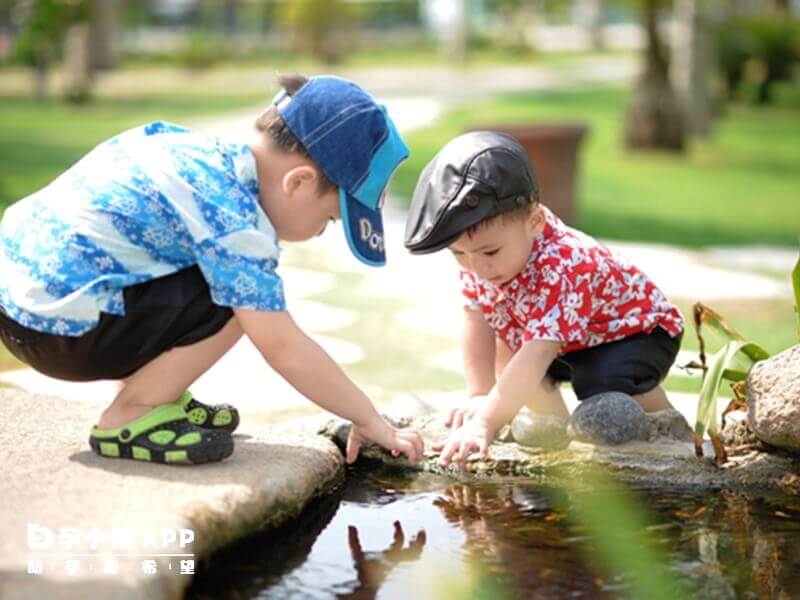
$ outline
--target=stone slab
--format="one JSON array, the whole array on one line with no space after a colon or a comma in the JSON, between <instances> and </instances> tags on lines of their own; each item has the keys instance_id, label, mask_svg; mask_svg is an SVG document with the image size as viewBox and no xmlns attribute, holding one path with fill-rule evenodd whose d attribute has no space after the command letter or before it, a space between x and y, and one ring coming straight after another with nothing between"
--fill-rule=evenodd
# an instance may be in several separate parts
<instances>
[{"instance_id":1,"label":"stone slab","mask_svg":"<svg viewBox=\"0 0 800 600\"><path fill-rule=\"evenodd\" d=\"M324 438L284 426L250 425L244 423L234 435L236 447L232 456L220 463L198 466L169 466L99 457L88 448L88 431L105 404L101 402L73 402L57 397L32 395L18 390L0 389L0 450L4 467L0 511L0 596L4 598L79 598L111 596L118 598L179 598L191 577L180 573L180 559L200 558L256 529L274 526L297 515L308 502L337 483L343 475L343 458L334 445ZM29 548L28 524L35 524L53 532L55 537L48 547L46 537L36 537L46 548ZM114 528L131 531L132 544L128 547L113 544ZM66 528L77 528L81 538L68 548L59 537ZM70 575L66 569L67 554L82 562L80 571ZM27 573L29 558L42 560L43 573L39 575ZM105 559L119 559L119 574L104 574ZM156 560L156 575L147 575L142 569L141 560ZM180 547L180 530L191 531L195 539ZM109 539L94 542L86 537L95 530ZM170 553L194 556L156 556ZM120 557L118 553L142 555Z\"/></svg>"}]
</instances>

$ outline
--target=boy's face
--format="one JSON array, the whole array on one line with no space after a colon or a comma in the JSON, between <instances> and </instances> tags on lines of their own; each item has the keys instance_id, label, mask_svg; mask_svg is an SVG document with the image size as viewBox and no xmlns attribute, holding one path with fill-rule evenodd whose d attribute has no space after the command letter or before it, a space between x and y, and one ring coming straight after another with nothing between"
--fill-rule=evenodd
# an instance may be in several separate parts
<instances>
[{"instance_id":1,"label":"boy's face","mask_svg":"<svg viewBox=\"0 0 800 600\"><path fill-rule=\"evenodd\" d=\"M544 228L544 216L537 205L524 220L497 218L480 227L473 233L464 232L449 248L462 268L497 286L507 283L522 271L530 256L533 240Z\"/></svg>"}]
</instances>

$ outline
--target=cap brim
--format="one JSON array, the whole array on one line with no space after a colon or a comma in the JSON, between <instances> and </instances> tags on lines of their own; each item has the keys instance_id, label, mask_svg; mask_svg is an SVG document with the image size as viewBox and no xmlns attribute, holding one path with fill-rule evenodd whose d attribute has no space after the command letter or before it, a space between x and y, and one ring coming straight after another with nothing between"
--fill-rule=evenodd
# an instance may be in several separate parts
<instances>
[{"instance_id":1,"label":"cap brim","mask_svg":"<svg viewBox=\"0 0 800 600\"><path fill-rule=\"evenodd\" d=\"M441 239L432 242L427 240L420 242L407 242L404 244L407 250L412 254L427 254L439 251L448 247L459 238L462 232L458 232L445 239Z\"/></svg>"},{"instance_id":2,"label":"cap brim","mask_svg":"<svg viewBox=\"0 0 800 600\"><path fill-rule=\"evenodd\" d=\"M348 244L353 254L362 262L371 266L382 266L386 264L383 222L380 210L371 210L347 193L344 189L340 187L340 204L342 221Z\"/></svg>"}]
</instances>

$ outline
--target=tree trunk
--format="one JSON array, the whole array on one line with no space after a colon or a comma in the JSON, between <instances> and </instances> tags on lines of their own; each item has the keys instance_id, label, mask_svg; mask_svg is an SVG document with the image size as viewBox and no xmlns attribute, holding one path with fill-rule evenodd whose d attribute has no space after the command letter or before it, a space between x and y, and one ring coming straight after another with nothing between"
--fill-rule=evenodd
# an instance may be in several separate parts
<instances>
[{"instance_id":1,"label":"tree trunk","mask_svg":"<svg viewBox=\"0 0 800 600\"><path fill-rule=\"evenodd\" d=\"M447 45L447 56L454 62L461 64L466 63L467 51L467 29L466 0L451 0L453 7L453 20L451 24L451 29L448 34Z\"/></svg>"},{"instance_id":2,"label":"tree trunk","mask_svg":"<svg viewBox=\"0 0 800 600\"><path fill-rule=\"evenodd\" d=\"M712 49L709 36L707 15L703 9L703 0L675 0L674 7L676 30L672 45L671 78L679 98L683 111L685 123L691 133L706 135L710 132L712 124L712 102L709 84L713 70Z\"/></svg>"},{"instance_id":3,"label":"tree trunk","mask_svg":"<svg viewBox=\"0 0 800 600\"><path fill-rule=\"evenodd\" d=\"M573 3L572 13L574 22L579 25L586 31L590 47L595 50L599 50L603 48L604 44L603 37L603 23L605 15L605 0L581 0Z\"/></svg>"},{"instance_id":4,"label":"tree trunk","mask_svg":"<svg viewBox=\"0 0 800 600\"><path fill-rule=\"evenodd\" d=\"M773 3L776 11L783 15L788 16L790 13L791 6L790 5L790 0L774 0Z\"/></svg>"},{"instance_id":5,"label":"tree trunk","mask_svg":"<svg viewBox=\"0 0 800 600\"><path fill-rule=\"evenodd\" d=\"M91 75L89 59L89 27L83 23L72 25L67 31L64 50L64 61L66 69L66 82L65 91L67 100L74 103L81 103L89 100L91 93Z\"/></svg>"},{"instance_id":6,"label":"tree trunk","mask_svg":"<svg viewBox=\"0 0 800 600\"><path fill-rule=\"evenodd\" d=\"M646 0L644 7L644 23L646 31L647 41L645 52L645 68L635 87L631 104L628 111L626 143L629 148L647 148L683 151L685 144L685 136L682 112L678 101L669 81L668 57L658 29L657 16L660 0Z\"/></svg>"},{"instance_id":7,"label":"tree trunk","mask_svg":"<svg viewBox=\"0 0 800 600\"><path fill-rule=\"evenodd\" d=\"M46 62L42 61L34 66L35 86L35 91L36 99L42 101L48 99L50 90L49 87L49 66Z\"/></svg>"},{"instance_id":8,"label":"tree trunk","mask_svg":"<svg viewBox=\"0 0 800 600\"><path fill-rule=\"evenodd\" d=\"M238 26L238 0L225 0L224 7L224 18L223 16L225 34L232 35L236 33Z\"/></svg>"},{"instance_id":9,"label":"tree trunk","mask_svg":"<svg viewBox=\"0 0 800 600\"><path fill-rule=\"evenodd\" d=\"M107 70L116 66L120 15L120 0L91 0L91 14L89 28L89 65L91 70Z\"/></svg>"}]
</instances>

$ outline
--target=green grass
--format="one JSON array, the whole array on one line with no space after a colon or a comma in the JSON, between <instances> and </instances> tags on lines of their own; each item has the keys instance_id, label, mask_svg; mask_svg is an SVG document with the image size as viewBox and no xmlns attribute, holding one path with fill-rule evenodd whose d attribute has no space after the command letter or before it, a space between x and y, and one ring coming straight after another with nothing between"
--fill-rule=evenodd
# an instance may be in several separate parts
<instances>
[{"instance_id":1,"label":"green grass","mask_svg":"<svg viewBox=\"0 0 800 600\"><path fill-rule=\"evenodd\" d=\"M505 95L450 111L437 125L408 135L412 154L394 176L392 191L401 197L411 197L420 170L447 141L474 126L562 121L586 123L591 127L580 156L578 227L595 236L612 239L644 240L695 247L720 244L768 244L797 245L800 235L800 203L797 198L800 182L800 107L731 107L710 139L694 141L685 155L651 152L631 153L624 150L621 142L628 94L616 88L579 91Z\"/></svg>"},{"instance_id":2,"label":"green grass","mask_svg":"<svg viewBox=\"0 0 800 600\"><path fill-rule=\"evenodd\" d=\"M748 340L758 343L774 356L798 342L795 336L796 318L792 299L748 300L724 301L708 303L714 310L720 314ZM699 371L694 371L692 377L677 377L671 374L664 383L665 389L678 392L699 393L702 382ZM693 352L697 358L699 346L692 320L691 303L676 301L687 322L681 350ZM706 352L709 356L721 348L723 340L704 328L704 337L706 344ZM731 397L732 393L726 383L721 386L721 396Z\"/></svg>"},{"instance_id":3,"label":"green grass","mask_svg":"<svg viewBox=\"0 0 800 600\"><path fill-rule=\"evenodd\" d=\"M6 348L1 342L0 344L0 371L15 369L24 367L24 365L13 356Z\"/></svg>"},{"instance_id":4,"label":"green grass","mask_svg":"<svg viewBox=\"0 0 800 600\"><path fill-rule=\"evenodd\" d=\"M787 298L771 300L744 300L712 302L706 303L713 309L720 314L748 340L758 343L772 354L776 354L796 344L796 318L792 300ZM688 304L677 303L687 321L687 330L682 343L683 350L698 350L698 345L694 328L691 322L692 317L691 308ZM721 346L720 340L704 328L704 335L707 344L712 352L718 350Z\"/></svg>"},{"instance_id":5,"label":"green grass","mask_svg":"<svg viewBox=\"0 0 800 600\"><path fill-rule=\"evenodd\" d=\"M512 48L489 47L470 49L463 64L456 64L441 51L437 44L422 39L419 43L398 45L383 44L378 46L364 44L345 55L333 65L326 64L307 52L265 45L240 54L226 52L225 40L210 40L212 47L204 51L217 58L208 67L214 69L243 66L264 69L313 71L349 68L424 67L436 66L454 68L490 67L561 65L598 57L634 57L635 53L628 50L609 49L604 51L564 51L550 52L522 51ZM133 55L124 58L124 67L156 65L181 66L186 62L178 52L169 54Z\"/></svg>"},{"instance_id":6,"label":"green grass","mask_svg":"<svg viewBox=\"0 0 800 600\"><path fill-rule=\"evenodd\" d=\"M156 119L184 122L188 119L252 106L264 100L264 96L225 97L192 96L182 97L139 98L133 97L114 99L106 98L84 105L75 106L56 101L38 102L22 97L0 98L0 158L0 214L10 204L47 184L63 171L73 164L98 143L126 129Z\"/></svg>"}]
</instances>

